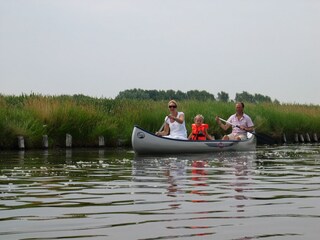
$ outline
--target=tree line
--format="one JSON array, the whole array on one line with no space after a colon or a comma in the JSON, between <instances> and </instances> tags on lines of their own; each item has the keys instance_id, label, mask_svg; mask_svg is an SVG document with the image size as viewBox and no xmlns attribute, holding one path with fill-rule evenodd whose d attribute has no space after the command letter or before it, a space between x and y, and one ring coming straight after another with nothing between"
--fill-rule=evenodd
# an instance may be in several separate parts
<instances>
[{"instance_id":1,"label":"tree line","mask_svg":"<svg viewBox=\"0 0 320 240\"><path fill-rule=\"evenodd\" d=\"M260 94L251 94L245 91L241 93L236 93L235 99L230 99L229 94L223 91L217 93L217 97L210 93L204 90L191 90L186 92L170 90L148 90L133 88L135 89L130 89L119 92L115 99L126 99L147 100L151 100L158 101L171 99L182 100L214 101L229 102L240 102L238 101L257 104L260 103L271 103L280 104L278 100L273 100L268 96Z\"/></svg>"}]
</instances>

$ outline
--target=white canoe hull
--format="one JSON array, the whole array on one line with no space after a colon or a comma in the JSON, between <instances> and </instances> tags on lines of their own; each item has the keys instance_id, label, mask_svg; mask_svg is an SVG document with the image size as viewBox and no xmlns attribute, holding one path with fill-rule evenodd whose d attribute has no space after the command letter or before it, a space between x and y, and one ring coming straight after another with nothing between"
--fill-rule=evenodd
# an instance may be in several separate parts
<instances>
[{"instance_id":1,"label":"white canoe hull","mask_svg":"<svg viewBox=\"0 0 320 240\"><path fill-rule=\"evenodd\" d=\"M256 139L254 135L249 133L248 139L243 141L225 140L213 140L197 141L185 140L171 139L163 137L156 136L156 135L143 129L138 126L134 126L132 134L132 145L133 149L136 154L164 154L173 153L177 154L194 153L208 153L212 152L235 151L250 151L255 150L256 146Z\"/></svg>"}]
</instances>

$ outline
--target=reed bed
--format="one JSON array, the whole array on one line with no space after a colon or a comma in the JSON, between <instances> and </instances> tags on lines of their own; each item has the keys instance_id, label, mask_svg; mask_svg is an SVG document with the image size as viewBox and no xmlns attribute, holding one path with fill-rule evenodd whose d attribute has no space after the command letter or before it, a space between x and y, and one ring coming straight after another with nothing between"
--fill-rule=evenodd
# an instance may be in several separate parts
<instances>
[{"instance_id":1,"label":"reed bed","mask_svg":"<svg viewBox=\"0 0 320 240\"><path fill-rule=\"evenodd\" d=\"M65 137L67 133L73 135L73 147L89 147L98 146L98 136L105 136L106 147L115 147L120 143L125 146L131 146L131 133L134 125L138 125L152 132L158 131L164 121L165 116L169 113L167 106L168 101L138 100L129 100L94 98L81 95L67 96L45 96L31 94L33 95L9 96L0 96L0 149L8 149L16 147L17 136L24 136L26 143L26 148L41 148L42 135L48 135L49 141L49 147L65 147ZM284 133L290 136L305 133L320 133L320 107L316 105L282 104L245 104L245 112L253 118L257 132L266 134L279 140ZM219 139L224 133L215 122L215 117L219 116L226 119L235 112L235 103L231 102L185 100L178 103L178 110L185 113L187 129L190 133L194 116L201 113L209 125L209 133Z\"/></svg>"}]
</instances>

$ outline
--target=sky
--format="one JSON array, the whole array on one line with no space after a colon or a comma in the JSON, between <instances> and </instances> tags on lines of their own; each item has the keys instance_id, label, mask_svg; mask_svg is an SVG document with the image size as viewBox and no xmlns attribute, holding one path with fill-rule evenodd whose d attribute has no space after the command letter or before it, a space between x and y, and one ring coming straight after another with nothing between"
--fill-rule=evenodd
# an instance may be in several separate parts
<instances>
[{"instance_id":1,"label":"sky","mask_svg":"<svg viewBox=\"0 0 320 240\"><path fill-rule=\"evenodd\" d=\"M228 93L230 99L234 99L236 94L245 91L251 94L261 94L284 103L313 104L320 105L320 0L315 0L0 0L0 94L6 95L35 94L49 95L78 94L101 98L115 98L120 91L136 88L147 90L172 90L186 92L190 90L204 90L215 95L222 91Z\"/></svg>"}]
</instances>

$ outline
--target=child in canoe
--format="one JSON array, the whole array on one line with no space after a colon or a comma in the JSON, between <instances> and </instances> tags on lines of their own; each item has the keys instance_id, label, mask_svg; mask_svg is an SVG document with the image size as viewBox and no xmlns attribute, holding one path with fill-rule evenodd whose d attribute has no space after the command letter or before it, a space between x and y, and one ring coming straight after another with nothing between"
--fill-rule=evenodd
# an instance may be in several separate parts
<instances>
[{"instance_id":1,"label":"child in canoe","mask_svg":"<svg viewBox=\"0 0 320 240\"><path fill-rule=\"evenodd\" d=\"M208 127L208 124L204 124L204 118L201 114L197 114L194 119L194 123L192 125L192 131L188 137L189 140L214 140L214 138L210 135L209 135L207 131Z\"/></svg>"}]
</instances>

